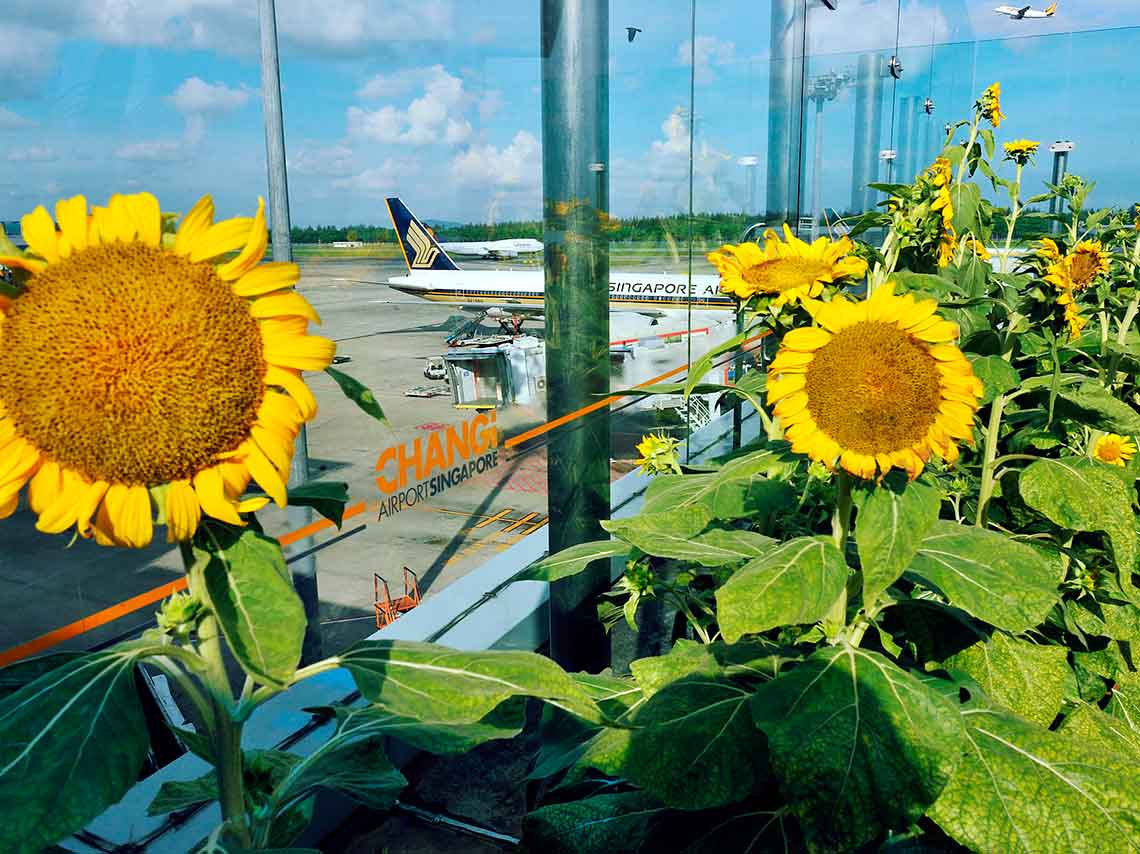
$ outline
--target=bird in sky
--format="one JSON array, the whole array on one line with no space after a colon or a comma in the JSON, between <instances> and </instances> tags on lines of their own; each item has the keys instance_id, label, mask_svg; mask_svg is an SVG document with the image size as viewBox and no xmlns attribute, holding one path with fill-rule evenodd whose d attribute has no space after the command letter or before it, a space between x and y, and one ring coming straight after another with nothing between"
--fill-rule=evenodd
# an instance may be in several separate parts
<instances>
[{"instance_id":1,"label":"bird in sky","mask_svg":"<svg viewBox=\"0 0 1140 854\"><path fill-rule=\"evenodd\" d=\"M631 27L626 27L627 34L627 38L628 42L632 43L638 33L642 32L642 29L640 28L629 26Z\"/></svg>"}]
</instances>

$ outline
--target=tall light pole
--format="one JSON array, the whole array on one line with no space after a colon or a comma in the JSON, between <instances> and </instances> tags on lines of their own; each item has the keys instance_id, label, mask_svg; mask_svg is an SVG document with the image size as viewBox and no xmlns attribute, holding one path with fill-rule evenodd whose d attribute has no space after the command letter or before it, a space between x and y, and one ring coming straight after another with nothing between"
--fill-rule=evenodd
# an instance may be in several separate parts
<instances>
[{"instance_id":1,"label":"tall light pole","mask_svg":"<svg viewBox=\"0 0 1140 854\"><path fill-rule=\"evenodd\" d=\"M272 230L273 260L278 261L292 261L289 206L277 37L274 0L259 0L261 83L266 141L270 219ZM307 620L301 663L308 664L322 657L316 557L310 554L298 558L290 563L294 586L303 603ZM296 441L289 476L289 487L297 486L307 481L309 476L307 432L303 424ZM292 531L306 526L314 519L310 508L290 505L287 509L287 518ZM304 553L311 540L307 537L296 545Z\"/></svg>"},{"instance_id":2,"label":"tall light pole","mask_svg":"<svg viewBox=\"0 0 1140 854\"><path fill-rule=\"evenodd\" d=\"M738 157L737 164L745 169L746 195L746 208L744 212L749 216L757 215L756 202L756 168L759 164L759 157L752 155Z\"/></svg>"},{"instance_id":3,"label":"tall light pole","mask_svg":"<svg viewBox=\"0 0 1140 854\"><path fill-rule=\"evenodd\" d=\"M843 88L853 79L849 73L826 72L808 80L807 97L816 105L815 120L814 159L812 181L812 216L811 237L813 241L819 236L821 223L823 219L822 200L822 178L824 137L823 132L823 108L825 103L835 99Z\"/></svg>"},{"instance_id":4,"label":"tall light pole","mask_svg":"<svg viewBox=\"0 0 1140 854\"><path fill-rule=\"evenodd\" d=\"M1059 186L1067 172L1068 155L1075 150L1075 143L1067 140L1059 140L1050 145L1049 149L1053 154L1054 159L1051 183L1055 186ZM1049 210L1050 214L1055 215L1063 212L1060 199L1054 194L1050 199ZM1061 224L1056 219L1051 222L1051 233L1059 233Z\"/></svg>"}]
</instances>

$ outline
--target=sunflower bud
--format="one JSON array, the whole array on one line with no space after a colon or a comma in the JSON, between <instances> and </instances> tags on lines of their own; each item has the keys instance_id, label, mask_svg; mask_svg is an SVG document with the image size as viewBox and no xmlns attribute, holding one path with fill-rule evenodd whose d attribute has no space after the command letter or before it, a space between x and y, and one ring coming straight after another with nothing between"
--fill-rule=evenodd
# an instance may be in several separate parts
<instances>
[{"instance_id":1,"label":"sunflower bud","mask_svg":"<svg viewBox=\"0 0 1140 854\"><path fill-rule=\"evenodd\" d=\"M161 610L156 613L158 627L164 632L179 640L186 640L195 630L206 613L205 605L192 593L175 593L163 603Z\"/></svg>"}]
</instances>

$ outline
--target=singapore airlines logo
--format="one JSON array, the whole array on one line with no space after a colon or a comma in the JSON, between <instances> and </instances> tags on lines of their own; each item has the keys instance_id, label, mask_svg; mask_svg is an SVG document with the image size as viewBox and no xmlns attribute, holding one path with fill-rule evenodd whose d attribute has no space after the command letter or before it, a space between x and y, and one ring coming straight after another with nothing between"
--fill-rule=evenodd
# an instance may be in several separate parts
<instances>
[{"instance_id":1,"label":"singapore airlines logo","mask_svg":"<svg viewBox=\"0 0 1140 854\"><path fill-rule=\"evenodd\" d=\"M422 269L431 267L439 253L439 249L432 245L427 235L417 221L412 220L408 228L407 239L413 250L412 268Z\"/></svg>"}]
</instances>

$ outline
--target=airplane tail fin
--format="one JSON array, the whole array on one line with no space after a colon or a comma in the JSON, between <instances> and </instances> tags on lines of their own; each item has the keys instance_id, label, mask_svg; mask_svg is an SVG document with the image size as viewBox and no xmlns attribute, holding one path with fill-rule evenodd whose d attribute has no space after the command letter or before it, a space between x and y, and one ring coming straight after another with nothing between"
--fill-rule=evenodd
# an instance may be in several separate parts
<instances>
[{"instance_id":1,"label":"airplane tail fin","mask_svg":"<svg viewBox=\"0 0 1140 854\"><path fill-rule=\"evenodd\" d=\"M1052 16L1056 13L1059 3L1060 2L1052 2L1044 11L1047 16Z\"/></svg>"},{"instance_id":2,"label":"airplane tail fin","mask_svg":"<svg viewBox=\"0 0 1140 854\"><path fill-rule=\"evenodd\" d=\"M398 197L388 197L386 203L409 271L446 270L455 270L459 269L435 239L430 229L423 225L410 211Z\"/></svg>"}]
</instances>

